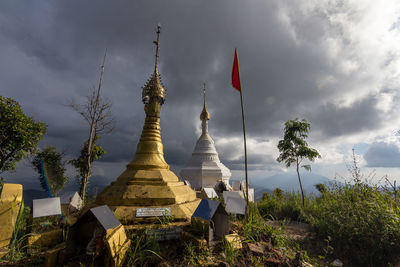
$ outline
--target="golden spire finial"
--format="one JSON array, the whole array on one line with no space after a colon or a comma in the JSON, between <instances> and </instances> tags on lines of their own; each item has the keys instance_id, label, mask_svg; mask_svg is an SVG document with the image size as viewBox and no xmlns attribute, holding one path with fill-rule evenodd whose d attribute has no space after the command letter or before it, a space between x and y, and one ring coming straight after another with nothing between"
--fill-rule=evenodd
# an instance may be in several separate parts
<instances>
[{"instance_id":1,"label":"golden spire finial","mask_svg":"<svg viewBox=\"0 0 400 267\"><path fill-rule=\"evenodd\" d=\"M155 70L143 88L142 93L142 100L145 105L144 108L146 116L141 137L138 144L134 159L128 166L129 168L138 169L154 168L163 169L168 169L169 165L165 161L163 153L163 146L161 141L160 118L161 107L164 102L165 96L165 90L162 85L158 72L157 65L158 61L159 39L161 26L157 25L157 41L153 41L156 45L155 66Z\"/></svg>"},{"instance_id":2,"label":"golden spire finial","mask_svg":"<svg viewBox=\"0 0 400 267\"><path fill-rule=\"evenodd\" d=\"M144 104L148 104L149 103L151 98L157 98L161 105L162 104L163 104L165 99L166 93L161 82L158 72L158 64L159 50L160 38L159 40L160 34L161 26L162 25L158 24L156 32L157 36L157 40L152 42L156 44L155 63L154 71L152 75L148 81L143 88L142 95L142 100Z\"/></svg>"},{"instance_id":3,"label":"golden spire finial","mask_svg":"<svg viewBox=\"0 0 400 267\"><path fill-rule=\"evenodd\" d=\"M210 119L210 115L207 109L206 100L206 87L204 82L203 84L203 94L204 100L203 109L201 113L200 118L201 121L205 121Z\"/></svg>"},{"instance_id":4,"label":"golden spire finial","mask_svg":"<svg viewBox=\"0 0 400 267\"><path fill-rule=\"evenodd\" d=\"M159 43L159 38L161 30L161 25L159 24L158 23L156 32L157 36L157 40L152 42L155 44L156 44L155 62L155 71L157 71L158 63L158 59L159 55L158 57L159 46L160 42Z\"/></svg>"}]
</instances>

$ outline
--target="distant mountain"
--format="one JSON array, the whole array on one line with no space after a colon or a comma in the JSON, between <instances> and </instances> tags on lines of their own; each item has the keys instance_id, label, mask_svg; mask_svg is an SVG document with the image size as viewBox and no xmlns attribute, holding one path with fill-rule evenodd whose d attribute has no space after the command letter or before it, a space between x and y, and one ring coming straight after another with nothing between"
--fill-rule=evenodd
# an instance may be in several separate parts
<instances>
[{"instance_id":1,"label":"distant mountain","mask_svg":"<svg viewBox=\"0 0 400 267\"><path fill-rule=\"evenodd\" d=\"M262 196L265 192L272 193L273 190L272 189L256 186L252 186L251 184L251 187L254 187L254 192L255 198L257 201L262 199Z\"/></svg>"},{"instance_id":2,"label":"distant mountain","mask_svg":"<svg viewBox=\"0 0 400 267\"><path fill-rule=\"evenodd\" d=\"M42 190L28 189L24 189L23 192L23 197L24 205L32 207L32 200L35 199L48 198L48 194Z\"/></svg>"},{"instance_id":3,"label":"distant mountain","mask_svg":"<svg viewBox=\"0 0 400 267\"><path fill-rule=\"evenodd\" d=\"M257 179L250 183L251 187L255 187L255 195L261 197L257 193L261 194L265 192L272 192L275 188L279 188L285 191L300 191L297 173L290 172L292 173L281 173L268 177L264 179ZM334 180L328 178L311 172L300 173L303 187L305 194L318 193L318 190L316 190L315 185L320 183L327 184L334 181Z\"/></svg>"}]
</instances>

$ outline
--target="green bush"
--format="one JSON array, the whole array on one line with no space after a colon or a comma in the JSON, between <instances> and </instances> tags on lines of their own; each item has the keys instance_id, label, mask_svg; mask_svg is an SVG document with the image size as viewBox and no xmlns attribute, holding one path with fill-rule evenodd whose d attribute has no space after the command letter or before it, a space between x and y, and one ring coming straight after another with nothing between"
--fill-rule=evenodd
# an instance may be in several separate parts
<instances>
[{"instance_id":1,"label":"green bush","mask_svg":"<svg viewBox=\"0 0 400 267\"><path fill-rule=\"evenodd\" d=\"M392 257L400 252L400 222L399 203L395 202L391 194L382 192L376 187L361 183L357 183L354 185L347 184L343 185L338 184L330 186L326 192L317 200L317 204L309 218L317 233L322 238L331 237L333 246L336 252L351 260L352 264L366 266L385 266L390 262L394 260Z\"/></svg>"},{"instance_id":2,"label":"green bush","mask_svg":"<svg viewBox=\"0 0 400 267\"><path fill-rule=\"evenodd\" d=\"M305 208L302 207L302 199L300 194L292 192L290 193L280 193L276 194L276 188L274 192L258 204L258 209L261 215L266 219L271 219L278 220L289 219L297 221L306 221L306 215L304 210L310 209L308 208L313 205L314 196L305 196Z\"/></svg>"},{"instance_id":3,"label":"green bush","mask_svg":"<svg viewBox=\"0 0 400 267\"><path fill-rule=\"evenodd\" d=\"M249 207L250 213L248 221L243 225L243 234L247 241L254 242L265 241L269 241L275 246L279 246L283 245L285 241L281 231L265 223L264 219L262 218L256 205L250 202Z\"/></svg>"},{"instance_id":4,"label":"green bush","mask_svg":"<svg viewBox=\"0 0 400 267\"><path fill-rule=\"evenodd\" d=\"M288 219L311 223L320 240L325 240L329 239L336 256L342 258L352 265L359 266L386 266L397 259L393 258L400 253L400 201L395 198L393 192L387 189L380 191L378 187L363 183L359 177L352 183L335 183L324 187L320 196L306 196L305 207L302 207L301 195L297 193L285 193L283 198L272 193L258 204L258 209L263 218L270 218L279 220Z\"/></svg>"}]
</instances>

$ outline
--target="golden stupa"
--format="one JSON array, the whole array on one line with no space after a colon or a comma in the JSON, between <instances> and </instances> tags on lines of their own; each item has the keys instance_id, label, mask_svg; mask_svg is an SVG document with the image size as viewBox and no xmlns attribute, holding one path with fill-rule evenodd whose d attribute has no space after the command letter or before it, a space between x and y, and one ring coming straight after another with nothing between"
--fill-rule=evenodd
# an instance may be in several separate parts
<instances>
[{"instance_id":1,"label":"golden stupa","mask_svg":"<svg viewBox=\"0 0 400 267\"><path fill-rule=\"evenodd\" d=\"M182 182L178 180L178 178L170 169L164 158L163 147L160 129L160 116L161 106L164 102L166 93L161 83L158 71L158 59L160 27L158 25L157 30L156 52L154 73L143 88L142 97L146 116L140 140L137 146L137 150L133 160L127 166L125 171L113 182L102 191L96 198L96 203L100 205L107 204L124 226L145 223L160 222L160 218L156 216L145 216L138 214L139 211L157 209L163 208L170 211L169 221L173 223L189 222L192 215L200 202L200 199L196 198L196 193Z\"/></svg>"}]
</instances>

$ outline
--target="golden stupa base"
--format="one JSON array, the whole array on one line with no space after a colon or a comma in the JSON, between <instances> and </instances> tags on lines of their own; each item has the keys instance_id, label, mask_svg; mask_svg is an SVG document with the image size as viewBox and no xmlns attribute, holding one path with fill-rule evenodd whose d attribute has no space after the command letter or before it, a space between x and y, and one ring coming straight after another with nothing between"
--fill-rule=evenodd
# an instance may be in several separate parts
<instances>
[{"instance_id":1,"label":"golden stupa base","mask_svg":"<svg viewBox=\"0 0 400 267\"><path fill-rule=\"evenodd\" d=\"M177 176L170 170L164 158L160 127L160 117L161 107L165 99L166 92L161 83L157 68L159 44L160 26L157 26L157 32L156 50L154 71L150 78L143 88L142 93L142 99L146 116L141 137L138 144L134 159L127 165L127 169L113 182L107 187L96 197L96 205L108 205L122 224L126 225L153 224L178 223L176 222L188 223L200 202L196 197L196 193L182 182L179 181ZM166 216L160 216L164 210L159 212L153 208L169 208L171 213ZM142 209L139 213L137 208L144 208L145 212Z\"/></svg>"},{"instance_id":2,"label":"golden stupa base","mask_svg":"<svg viewBox=\"0 0 400 267\"><path fill-rule=\"evenodd\" d=\"M136 217L138 208L170 208L171 212L168 219L171 223L178 222L189 223L192 215L200 203L200 199L196 198L196 193L182 182L180 182L175 174L168 169L143 169L139 170L131 168L128 164L128 167L118 178L115 182L113 182L107 187L96 197L96 205L108 205L122 224L127 225L150 224L159 223L163 220L156 216L152 217Z\"/></svg>"},{"instance_id":3,"label":"golden stupa base","mask_svg":"<svg viewBox=\"0 0 400 267\"><path fill-rule=\"evenodd\" d=\"M150 223L142 224L136 224L126 225L124 226L126 230L135 232L136 231L141 231L151 229L171 228L172 227L181 227L183 228L191 224L189 223L191 222L183 221L185 222L181 222L177 221L179 222L171 222L163 224L148 224Z\"/></svg>"}]
</instances>

